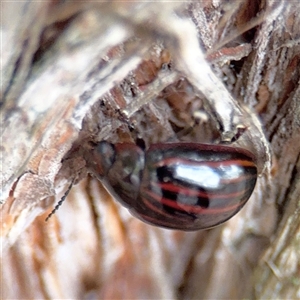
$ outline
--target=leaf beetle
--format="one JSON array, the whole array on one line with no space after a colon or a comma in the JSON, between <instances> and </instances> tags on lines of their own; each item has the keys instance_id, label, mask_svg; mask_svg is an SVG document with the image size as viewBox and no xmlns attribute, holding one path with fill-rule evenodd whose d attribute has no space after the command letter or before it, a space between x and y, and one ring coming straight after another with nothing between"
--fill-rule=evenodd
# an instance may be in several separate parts
<instances>
[{"instance_id":1,"label":"leaf beetle","mask_svg":"<svg viewBox=\"0 0 300 300\"><path fill-rule=\"evenodd\" d=\"M144 150L134 144L128 143L119 143L113 144L102 140L94 146L89 155L87 162L89 170L105 185L109 192L135 216L148 224L171 229L190 231L210 228L219 225L231 218L245 205L252 193L256 183L258 173L254 158L251 152L241 148L222 145L215 145L192 143L161 143L151 145L148 149Z\"/></svg>"}]
</instances>

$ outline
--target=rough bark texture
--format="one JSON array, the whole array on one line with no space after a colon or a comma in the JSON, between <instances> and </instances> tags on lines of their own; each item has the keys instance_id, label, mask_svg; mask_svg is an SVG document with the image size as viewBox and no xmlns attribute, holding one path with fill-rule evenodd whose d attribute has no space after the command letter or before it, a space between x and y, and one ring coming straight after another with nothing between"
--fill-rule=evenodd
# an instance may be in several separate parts
<instances>
[{"instance_id":1,"label":"rough bark texture","mask_svg":"<svg viewBox=\"0 0 300 300\"><path fill-rule=\"evenodd\" d=\"M189 3L149 3L115 2L94 4L89 2L60 4L55 1L2 3L1 28L2 41L1 174L1 299L293 299L300 298L300 38L300 5L296 2L248 0L229 4L225 1L202 1ZM85 159L90 143L102 140L134 142L143 139L146 144L175 140L189 140L203 142L219 141L224 138L214 117L214 107L230 99L245 108L244 124L251 117L259 116L272 152L271 174L266 170L258 180L255 190L248 203L240 213L224 225L207 231L191 232L170 231L146 225L133 217L111 197L97 180L88 174ZM248 148L255 153L261 171L268 156L250 125L241 137L252 134ZM45 219L72 182L76 183L58 211L45 223ZM203 69L193 70L191 62L199 63L196 51L204 51ZM209 65L218 77L217 82L205 73ZM209 102L215 105L206 105L215 85L217 91ZM229 92L222 89L222 81ZM189 47L182 47L185 40ZM197 38L199 46L192 42Z\"/></svg>"}]
</instances>

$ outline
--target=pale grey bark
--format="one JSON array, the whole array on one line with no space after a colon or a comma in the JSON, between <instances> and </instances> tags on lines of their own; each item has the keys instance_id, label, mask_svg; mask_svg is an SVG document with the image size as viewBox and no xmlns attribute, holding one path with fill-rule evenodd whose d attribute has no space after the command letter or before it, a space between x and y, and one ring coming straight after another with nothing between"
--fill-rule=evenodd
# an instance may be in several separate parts
<instances>
[{"instance_id":1,"label":"pale grey bark","mask_svg":"<svg viewBox=\"0 0 300 300\"><path fill-rule=\"evenodd\" d=\"M242 299L299 298L300 230L299 208L300 134L300 6L294 2L248 0L229 5L222 1L183 3L147 3L117 2L96 4L87 2L58 5L49 1L16 3L8 2L2 4L2 43L1 172L1 247L2 299L104 299ZM268 158L267 147L261 137L255 114L261 118L264 131L272 152L272 167L270 177L265 173L259 178L254 194L241 212L223 226L207 231L188 233L155 228L138 221L110 197L97 180L87 176L83 154L89 143L105 139L112 141L134 141L135 137L142 137L147 144L178 139L184 131L184 138L208 142L216 133L218 124L222 123L225 129L230 127L223 115L213 119L214 109L226 109L234 102L236 124L247 124L246 138L239 143L257 154L261 171ZM76 176L76 183L63 205L46 224L44 220ZM196 116L195 111L201 116L200 123L189 132ZM134 126L133 133L129 130L128 123ZM166 68L171 59L172 68ZM229 137L220 133L220 139Z\"/></svg>"}]
</instances>

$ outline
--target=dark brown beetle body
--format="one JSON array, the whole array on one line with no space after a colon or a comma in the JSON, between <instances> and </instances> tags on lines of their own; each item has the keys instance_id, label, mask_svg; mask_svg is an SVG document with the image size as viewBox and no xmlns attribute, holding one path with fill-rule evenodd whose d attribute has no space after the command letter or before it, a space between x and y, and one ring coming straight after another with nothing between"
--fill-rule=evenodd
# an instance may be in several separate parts
<instances>
[{"instance_id":1,"label":"dark brown beetle body","mask_svg":"<svg viewBox=\"0 0 300 300\"><path fill-rule=\"evenodd\" d=\"M109 191L138 218L150 224L162 227L189 231L209 228L221 224L237 213L245 204L251 195L256 183L257 175L257 169L251 153L240 148L225 146L188 143L155 144L145 151L133 144L125 143L111 144L107 142L100 142L93 150L89 162L89 168L106 186Z\"/></svg>"}]
</instances>

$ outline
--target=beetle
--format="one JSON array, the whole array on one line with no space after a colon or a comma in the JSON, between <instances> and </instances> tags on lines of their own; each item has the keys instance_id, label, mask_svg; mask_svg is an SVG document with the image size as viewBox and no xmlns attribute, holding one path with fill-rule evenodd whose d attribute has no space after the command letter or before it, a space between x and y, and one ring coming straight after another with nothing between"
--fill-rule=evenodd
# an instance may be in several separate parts
<instances>
[{"instance_id":1,"label":"beetle","mask_svg":"<svg viewBox=\"0 0 300 300\"><path fill-rule=\"evenodd\" d=\"M144 150L134 144L128 143L119 143L113 144L102 140L93 147L87 160L87 167L104 185L111 194L135 216L149 224L170 229L176 229L190 231L210 228L219 225L231 218L245 205L252 193L257 179L257 168L254 157L251 152L241 148L222 145L214 145L182 142L178 143L161 143L151 145L148 149Z\"/></svg>"}]
</instances>

